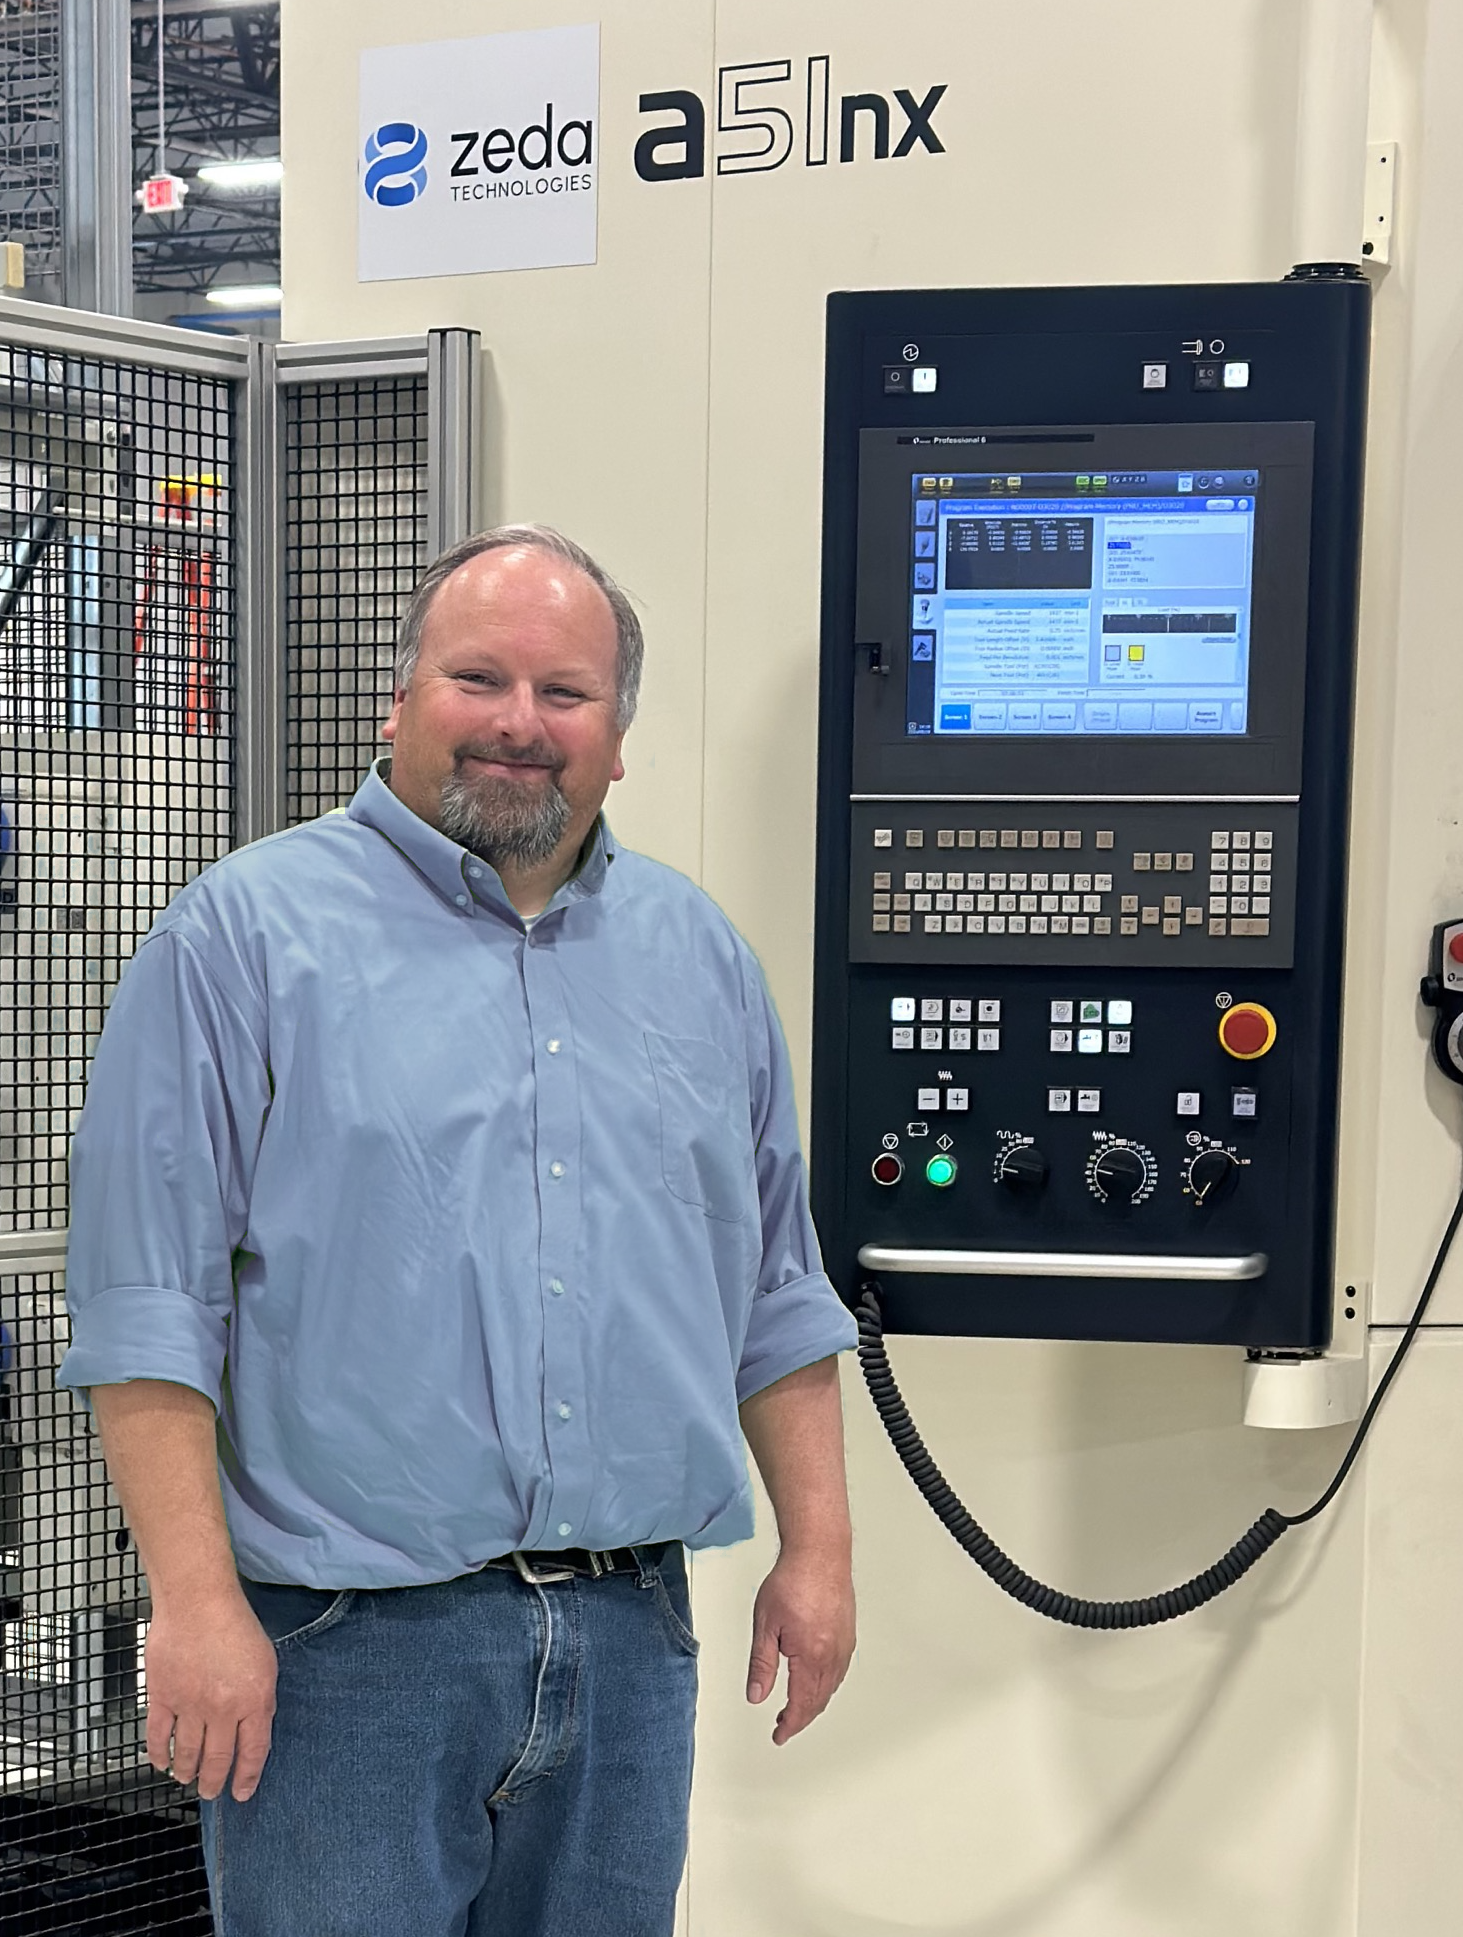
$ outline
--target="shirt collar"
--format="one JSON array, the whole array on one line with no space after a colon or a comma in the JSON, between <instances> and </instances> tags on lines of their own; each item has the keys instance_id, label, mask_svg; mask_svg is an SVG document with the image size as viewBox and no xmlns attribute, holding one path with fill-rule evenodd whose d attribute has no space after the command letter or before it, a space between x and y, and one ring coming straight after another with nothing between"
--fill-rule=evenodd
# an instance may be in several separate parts
<instances>
[{"instance_id":1,"label":"shirt collar","mask_svg":"<svg viewBox=\"0 0 1463 1937\"><path fill-rule=\"evenodd\" d=\"M423 820L392 791L388 783L390 756L375 761L345 811L349 817L374 829L398 850L445 901L472 912L475 904L487 905L521 925L525 925L505 893L499 874L491 866ZM537 920L600 891L616 852L612 836L601 812L591 830L574 874L558 889Z\"/></svg>"}]
</instances>

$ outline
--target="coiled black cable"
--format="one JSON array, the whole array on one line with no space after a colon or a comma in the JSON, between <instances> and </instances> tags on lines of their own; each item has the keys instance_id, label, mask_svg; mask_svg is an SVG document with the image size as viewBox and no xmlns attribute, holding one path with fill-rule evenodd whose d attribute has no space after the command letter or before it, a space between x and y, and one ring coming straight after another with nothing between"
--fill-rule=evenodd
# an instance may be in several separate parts
<instances>
[{"instance_id":1,"label":"coiled black cable","mask_svg":"<svg viewBox=\"0 0 1463 1937\"><path fill-rule=\"evenodd\" d=\"M909 1475L945 1528L994 1583L1022 1605L1052 1620L1087 1629L1126 1629L1160 1624L1197 1610L1237 1583L1289 1529L1312 1520L1331 1502L1351 1470L1379 1408L1422 1323L1463 1216L1463 1198L1460 1194L1413 1314L1330 1484L1307 1510L1289 1516L1269 1507L1214 1565L1168 1592L1136 1600L1101 1602L1068 1595L1038 1582L1007 1556L976 1521L947 1482L926 1447L902 1397L885 1349L882 1310L876 1281L863 1285L857 1312L860 1365L880 1419Z\"/></svg>"}]
</instances>

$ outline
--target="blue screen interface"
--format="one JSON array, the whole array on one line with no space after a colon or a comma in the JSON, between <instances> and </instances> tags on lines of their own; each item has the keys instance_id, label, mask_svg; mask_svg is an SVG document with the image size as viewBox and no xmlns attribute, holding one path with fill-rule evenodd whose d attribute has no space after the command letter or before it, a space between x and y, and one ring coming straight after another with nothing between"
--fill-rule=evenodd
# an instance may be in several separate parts
<instances>
[{"instance_id":1,"label":"blue screen interface","mask_svg":"<svg viewBox=\"0 0 1463 1937\"><path fill-rule=\"evenodd\" d=\"M1241 735L1247 732L1254 530L1261 471L1231 470L916 475L913 479L908 734L913 735Z\"/></svg>"}]
</instances>

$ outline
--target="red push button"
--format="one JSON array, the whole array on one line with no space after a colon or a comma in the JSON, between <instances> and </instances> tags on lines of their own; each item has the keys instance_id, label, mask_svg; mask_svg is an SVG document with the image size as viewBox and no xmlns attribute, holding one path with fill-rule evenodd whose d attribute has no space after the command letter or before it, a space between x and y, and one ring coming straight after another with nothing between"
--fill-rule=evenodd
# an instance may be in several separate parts
<instances>
[{"instance_id":1,"label":"red push button","mask_svg":"<svg viewBox=\"0 0 1463 1937\"><path fill-rule=\"evenodd\" d=\"M1451 938L1448 947L1448 954L1454 962L1463 963L1463 930L1459 930Z\"/></svg>"},{"instance_id":2,"label":"red push button","mask_svg":"<svg viewBox=\"0 0 1463 1937\"><path fill-rule=\"evenodd\" d=\"M886 1152L875 1159L871 1167L873 1177L880 1185L891 1186L897 1183L902 1176L903 1170L902 1162L898 1156Z\"/></svg>"},{"instance_id":3,"label":"red push button","mask_svg":"<svg viewBox=\"0 0 1463 1937\"><path fill-rule=\"evenodd\" d=\"M1239 1060L1255 1060L1267 1054L1273 1046L1278 1033L1276 1021L1272 1013L1260 1003L1236 1003L1224 1013L1219 1022L1219 1040L1228 1054Z\"/></svg>"}]
</instances>

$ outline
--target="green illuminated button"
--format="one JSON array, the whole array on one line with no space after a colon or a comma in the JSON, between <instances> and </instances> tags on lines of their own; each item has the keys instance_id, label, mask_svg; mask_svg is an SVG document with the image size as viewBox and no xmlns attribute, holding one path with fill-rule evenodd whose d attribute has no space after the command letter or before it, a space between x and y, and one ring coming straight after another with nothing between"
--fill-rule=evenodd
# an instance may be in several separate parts
<instances>
[{"instance_id":1,"label":"green illuminated button","mask_svg":"<svg viewBox=\"0 0 1463 1937\"><path fill-rule=\"evenodd\" d=\"M954 1159L946 1155L935 1155L926 1164L926 1178L933 1186L941 1188L949 1186L955 1179L957 1167Z\"/></svg>"}]
</instances>

